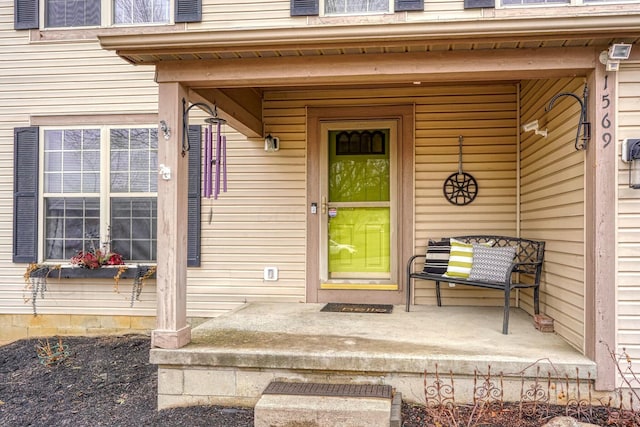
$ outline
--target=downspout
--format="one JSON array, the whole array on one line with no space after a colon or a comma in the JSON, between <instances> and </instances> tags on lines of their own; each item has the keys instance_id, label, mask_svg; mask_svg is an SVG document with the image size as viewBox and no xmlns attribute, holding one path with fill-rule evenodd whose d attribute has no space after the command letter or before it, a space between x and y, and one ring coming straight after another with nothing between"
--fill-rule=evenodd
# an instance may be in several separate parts
<instances>
[{"instance_id":1,"label":"downspout","mask_svg":"<svg viewBox=\"0 0 640 427\"><path fill-rule=\"evenodd\" d=\"M516 121L517 125L516 148L516 218L516 236L521 238L521 134L520 130L521 122L521 83L516 83L517 99L517 116Z\"/></svg>"},{"instance_id":2,"label":"downspout","mask_svg":"<svg viewBox=\"0 0 640 427\"><path fill-rule=\"evenodd\" d=\"M516 133L516 237L521 237L521 130L521 84L519 81L516 85L517 102ZM520 308L520 290L516 289L516 306Z\"/></svg>"}]
</instances>

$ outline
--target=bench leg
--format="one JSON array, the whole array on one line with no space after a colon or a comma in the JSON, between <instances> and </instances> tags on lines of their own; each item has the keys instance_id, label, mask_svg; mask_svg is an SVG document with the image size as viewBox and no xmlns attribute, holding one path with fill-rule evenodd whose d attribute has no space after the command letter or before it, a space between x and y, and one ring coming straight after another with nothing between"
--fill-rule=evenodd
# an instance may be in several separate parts
<instances>
[{"instance_id":1,"label":"bench leg","mask_svg":"<svg viewBox=\"0 0 640 427\"><path fill-rule=\"evenodd\" d=\"M412 282L411 278L409 274L407 274L406 285L406 306L405 311L408 312L410 311L411 298L412 290Z\"/></svg>"},{"instance_id":2,"label":"bench leg","mask_svg":"<svg viewBox=\"0 0 640 427\"><path fill-rule=\"evenodd\" d=\"M504 334L508 334L509 315L510 307L510 288L506 286L505 291L504 311L503 320L503 326L502 333Z\"/></svg>"},{"instance_id":3,"label":"bench leg","mask_svg":"<svg viewBox=\"0 0 640 427\"><path fill-rule=\"evenodd\" d=\"M536 286L534 289L534 312L535 314L539 314L540 313L539 302L539 297L540 291L539 286Z\"/></svg>"},{"instance_id":4,"label":"bench leg","mask_svg":"<svg viewBox=\"0 0 640 427\"><path fill-rule=\"evenodd\" d=\"M438 281L436 281L436 290L437 306L441 307L441 297L440 286L440 282Z\"/></svg>"}]
</instances>

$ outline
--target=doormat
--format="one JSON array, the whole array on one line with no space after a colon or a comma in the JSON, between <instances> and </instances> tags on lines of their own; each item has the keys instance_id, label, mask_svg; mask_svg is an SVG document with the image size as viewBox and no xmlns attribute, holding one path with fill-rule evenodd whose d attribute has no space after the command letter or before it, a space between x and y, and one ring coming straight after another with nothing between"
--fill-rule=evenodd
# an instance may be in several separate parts
<instances>
[{"instance_id":1,"label":"doormat","mask_svg":"<svg viewBox=\"0 0 640 427\"><path fill-rule=\"evenodd\" d=\"M336 384L314 383L295 383L275 381L270 383L262 394L294 395L317 396L361 397L385 398L392 399L392 387L389 385L365 384Z\"/></svg>"},{"instance_id":2,"label":"doormat","mask_svg":"<svg viewBox=\"0 0 640 427\"><path fill-rule=\"evenodd\" d=\"M328 303L320 310L323 312L335 312L358 313L392 313L393 309L393 305L371 304L357 304L335 303Z\"/></svg>"}]
</instances>

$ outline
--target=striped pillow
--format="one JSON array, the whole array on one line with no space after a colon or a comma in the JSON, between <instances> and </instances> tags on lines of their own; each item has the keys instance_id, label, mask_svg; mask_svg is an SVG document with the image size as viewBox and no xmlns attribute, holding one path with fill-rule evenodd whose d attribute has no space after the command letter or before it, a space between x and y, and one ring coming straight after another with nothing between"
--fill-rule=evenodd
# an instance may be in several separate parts
<instances>
[{"instance_id":1,"label":"striped pillow","mask_svg":"<svg viewBox=\"0 0 640 427\"><path fill-rule=\"evenodd\" d=\"M427 248L425 264L424 263L423 273L439 274L443 274L447 271L450 251L450 239L447 238L440 241L429 240Z\"/></svg>"},{"instance_id":2,"label":"striped pillow","mask_svg":"<svg viewBox=\"0 0 640 427\"><path fill-rule=\"evenodd\" d=\"M444 276L448 277L463 278L468 278L470 274L473 262L473 245L452 238L450 241L451 245L449 261L446 272Z\"/></svg>"}]
</instances>

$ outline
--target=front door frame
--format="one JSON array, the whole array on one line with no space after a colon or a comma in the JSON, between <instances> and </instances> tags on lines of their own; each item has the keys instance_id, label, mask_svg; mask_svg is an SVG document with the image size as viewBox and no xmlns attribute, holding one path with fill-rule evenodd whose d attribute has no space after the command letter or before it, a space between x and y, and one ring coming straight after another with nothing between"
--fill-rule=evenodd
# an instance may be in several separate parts
<instances>
[{"instance_id":1,"label":"front door frame","mask_svg":"<svg viewBox=\"0 0 640 427\"><path fill-rule=\"evenodd\" d=\"M413 204L414 181L413 177L414 151L415 110L413 105L398 105L337 107L332 108L320 107L308 107L307 112L307 212L306 301L311 303L320 302L350 302L400 304L404 301L405 289L405 277L404 264L413 252L413 235L414 231ZM321 203L320 197L321 160L324 153L321 153L321 123L325 121L333 122L347 120L366 120L397 121L397 176L396 185L391 188L392 197L397 200L397 221L390 226L395 227L397 240L398 290L342 290L320 289L321 278L320 253L320 223L322 215L318 208L313 214L312 207L314 202L319 209Z\"/></svg>"}]
</instances>

